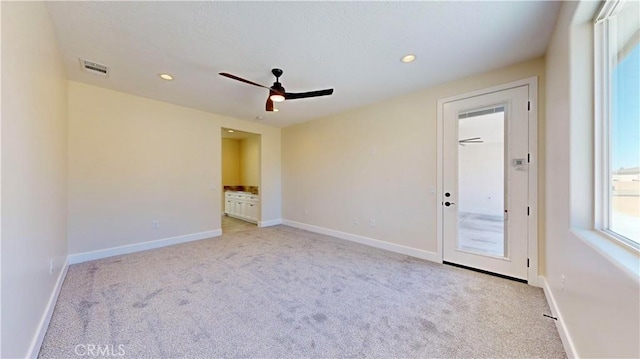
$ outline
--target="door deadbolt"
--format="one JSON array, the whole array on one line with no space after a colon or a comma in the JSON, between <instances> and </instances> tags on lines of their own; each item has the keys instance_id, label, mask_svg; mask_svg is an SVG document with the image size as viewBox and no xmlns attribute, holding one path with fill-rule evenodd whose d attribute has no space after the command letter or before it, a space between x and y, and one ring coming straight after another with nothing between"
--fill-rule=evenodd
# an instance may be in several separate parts
<instances>
[{"instance_id":1,"label":"door deadbolt","mask_svg":"<svg viewBox=\"0 0 640 359\"><path fill-rule=\"evenodd\" d=\"M445 192L445 197L450 197L451 196L449 192L447 192L446 194Z\"/></svg>"}]
</instances>

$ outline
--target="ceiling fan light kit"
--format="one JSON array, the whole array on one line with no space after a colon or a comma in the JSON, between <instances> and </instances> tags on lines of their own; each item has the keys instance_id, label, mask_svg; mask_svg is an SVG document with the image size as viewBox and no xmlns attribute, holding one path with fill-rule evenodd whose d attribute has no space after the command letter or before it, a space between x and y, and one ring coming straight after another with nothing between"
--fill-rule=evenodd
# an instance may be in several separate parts
<instances>
[{"instance_id":1,"label":"ceiling fan light kit","mask_svg":"<svg viewBox=\"0 0 640 359\"><path fill-rule=\"evenodd\" d=\"M271 96L270 94L270 99L274 102L283 102L285 99L286 98L282 95L278 93L274 93L272 92Z\"/></svg>"},{"instance_id":2,"label":"ceiling fan light kit","mask_svg":"<svg viewBox=\"0 0 640 359\"><path fill-rule=\"evenodd\" d=\"M272 101L271 97L269 97L266 102L266 111L271 112L277 112L275 108L274 109L273 100Z\"/></svg>"},{"instance_id":3,"label":"ceiling fan light kit","mask_svg":"<svg viewBox=\"0 0 640 359\"><path fill-rule=\"evenodd\" d=\"M274 67L271 72L276 78L276 80L271 87L269 87L253 82L228 73L221 72L219 75L238 81L255 86L265 88L269 90L269 95L266 102L265 109L269 112L279 112L274 106L274 102L282 102L286 100L289 100L315 97L331 95L333 93L333 89L329 89L314 91L299 93L288 93L279 81L279 77L283 75L283 70Z\"/></svg>"}]
</instances>

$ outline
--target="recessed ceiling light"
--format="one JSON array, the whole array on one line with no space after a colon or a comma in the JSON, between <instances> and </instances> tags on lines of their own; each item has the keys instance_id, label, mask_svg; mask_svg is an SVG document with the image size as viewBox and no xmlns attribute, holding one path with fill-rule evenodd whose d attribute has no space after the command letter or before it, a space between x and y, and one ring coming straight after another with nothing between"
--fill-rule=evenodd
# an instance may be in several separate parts
<instances>
[{"instance_id":1,"label":"recessed ceiling light","mask_svg":"<svg viewBox=\"0 0 640 359\"><path fill-rule=\"evenodd\" d=\"M416 58L416 56L412 54L408 54L404 56L401 59L402 62L407 63L413 62Z\"/></svg>"},{"instance_id":2,"label":"recessed ceiling light","mask_svg":"<svg viewBox=\"0 0 640 359\"><path fill-rule=\"evenodd\" d=\"M275 108L273 108L273 112L279 112L279 109Z\"/></svg>"},{"instance_id":3,"label":"recessed ceiling light","mask_svg":"<svg viewBox=\"0 0 640 359\"><path fill-rule=\"evenodd\" d=\"M256 116L256 118L254 119L258 120L262 120L265 118L262 116Z\"/></svg>"},{"instance_id":4,"label":"recessed ceiling light","mask_svg":"<svg viewBox=\"0 0 640 359\"><path fill-rule=\"evenodd\" d=\"M229 133L233 133L235 131L230 129L228 131Z\"/></svg>"},{"instance_id":5,"label":"recessed ceiling light","mask_svg":"<svg viewBox=\"0 0 640 359\"><path fill-rule=\"evenodd\" d=\"M158 75L160 76L160 77L165 80L169 81L173 80L173 76L172 76L168 74L162 73Z\"/></svg>"}]
</instances>

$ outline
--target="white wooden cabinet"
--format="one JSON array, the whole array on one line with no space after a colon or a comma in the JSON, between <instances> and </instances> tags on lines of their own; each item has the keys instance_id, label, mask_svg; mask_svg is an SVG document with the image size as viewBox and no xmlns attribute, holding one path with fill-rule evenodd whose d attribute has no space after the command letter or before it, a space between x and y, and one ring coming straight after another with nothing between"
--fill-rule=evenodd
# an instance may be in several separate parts
<instances>
[{"instance_id":1,"label":"white wooden cabinet","mask_svg":"<svg viewBox=\"0 0 640 359\"><path fill-rule=\"evenodd\" d=\"M255 223L257 223L259 215L259 202L258 195L256 195L245 192L225 191L225 214L232 217Z\"/></svg>"},{"instance_id":2,"label":"white wooden cabinet","mask_svg":"<svg viewBox=\"0 0 640 359\"><path fill-rule=\"evenodd\" d=\"M237 199L236 202L236 211L234 214L239 217L243 219L245 219L246 218L245 211L246 202L242 199Z\"/></svg>"},{"instance_id":3,"label":"white wooden cabinet","mask_svg":"<svg viewBox=\"0 0 640 359\"><path fill-rule=\"evenodd\" d=\"M230 197L226 194L225 195L225 208L224 210L225 214L229 215L231 213L235 213L235 207L236 203L235 199Z\"/></svg>"},{"instance_id":4,"label":"white wooden cabinet","mask_svg":"<svg viewBox=\"0 0 640 359\"><path fill-rule=\"evenodd\" d=\"M257 208L258 210L257 200L256 202L248 201L247 201L245 206L245 214L246 218L257 221L258 213Z\"/></svg>"}]
</instances>

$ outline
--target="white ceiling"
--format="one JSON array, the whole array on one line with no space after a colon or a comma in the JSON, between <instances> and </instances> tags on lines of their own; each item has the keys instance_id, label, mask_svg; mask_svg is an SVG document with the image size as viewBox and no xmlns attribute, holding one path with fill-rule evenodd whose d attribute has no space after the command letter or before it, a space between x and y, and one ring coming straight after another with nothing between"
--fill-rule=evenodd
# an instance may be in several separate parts
<instances>
[{"instance_id":1,"label":"white ceiling","mask_svg":"<svg viewBox=\"0 0 640 359\"><path fill-rule=\"evenodd\" d=\"M474 74L506 66L543 55L558 13L560 2L526 1L487 2L135 2L48 2L69 79L233 117L282 127L335 113ZM287 101L277 105L281 112L267 113L264 108L268 91L218 76L218 72L227 72L269 86L275 81L269 70L275 67L283 68L282 84L290 93L335 88L333 96ZM103 78L80 71L78 57L110 66L110 77ZM407 53L417 54L417 60L409 65L399 61ZM163 72L173 74L175 81L164 82L156 75Z\"/></svg>"},{"instance_id":2,"label":"white ceiling","mask_svg":"<svg viewBox=\"0 0 640 359\"><path fill-rule=\"evenodd\" d=\"M241 140L256 136L260 136L261 135L257 134L231 129L234 132L229 132L230 129L225 128L221 129L222 138L226 138L230 139Z\"/></svg>"}]
</instances>

